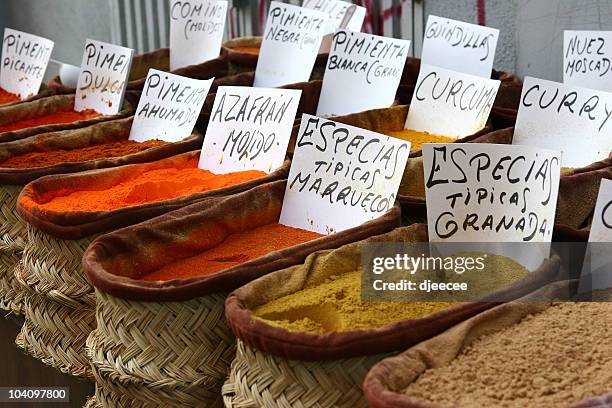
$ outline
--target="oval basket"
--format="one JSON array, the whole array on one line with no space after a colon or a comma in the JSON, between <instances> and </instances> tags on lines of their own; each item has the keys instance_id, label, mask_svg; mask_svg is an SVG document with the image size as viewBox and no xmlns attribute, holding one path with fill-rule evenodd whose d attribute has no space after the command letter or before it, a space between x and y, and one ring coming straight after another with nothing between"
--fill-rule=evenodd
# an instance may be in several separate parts
<instances>
[{"instance_id":1,"label":"oval basket","mask_svg":"<svg viewBox=\"0 0 612 408\"><path fill-rule=\"evenodd\" d=\"M221 388L235 353L235 338L225 320L224 305L226 293L254 279L277 269L302 262L308 254L320 249L337 247L349 242L388 231L399 224L399 208L395 207L381 218L352 229L277 251L208 276L153 282L136 279L168 263L197 254L219 244L231 233L278 221L287 181L279 181L259 186L243 193L206 202L200 202L149 221L100 237L87 250L83 259L87 276L96 288L97 304L97 326L88 339L88 349L96 378L96 401L104 407L118 407L130 397L130 407L175 406L178 398L183 406L222 406Z\"/></svg>"},{"instance_id":2,"label":"oval basket","mask_svg":"<svg viewBox=\"0 0 612 408\"><path fill-rule=\"evenodd\" d=\"M23 204L28 201L45 202L58 193L63 195L83 188L102 190L120 182L129 176L151 170L180 166L186 162L194 162L199 156L200 151L194 151L155 162L77 173L69 175L43 177L29 184L23 189L18 206L19 214L27 221L28 237L23 254L23 268L18 281L31 292L36 293L37 302L25 301L25 321L18 344L31 354L66 373L86 377L92 375L85 349L86 338L95 327L95 297L93 288L82 270L82 257L89 244L101 234L143 221L196 202L247 190L260 184L287 177L290 162L286 161L281 168L262 178L231 186L167 200L106 211L86 212L63 212L47 211ZM38 311L34 307L39 304L48 306L46 311ZM45 318L32 319L45 313ZM67 323L76 315L74 324Z\"/></svg>"},{"instance_id":3,"label":"oval basket","mask_svg":"<svg viewBox=\"0 0 612 408\"><path fill-rule=\"evenodd\" d=\"M269 274L232 292L226 301L226 315L229 324L239 340L237 352L222 392L226 407L262 407L267 408L312 406L323 407L368 407L361 389L362 382L371 366L384 358L441 332L450 327L495 305L491 302L464 302L425 316L397 322L382 327L341 331L331 331L321 334L291 331L256 317L252 312L256 307L290 294L294 294L337 276L359 270L363 245L401 242L406 243L427 242L427 231L424 225L414 224L408 227L399 228L389 233L346 245L337 249L317 252L310 255L304 263ZM497 292L501 296L519 296L556 276L559 266L558 260L544 265L524 278ZM313 316L322 316L314 312ZM284 316L277 316L280 321Z\"/></svg>"}]
</instances>

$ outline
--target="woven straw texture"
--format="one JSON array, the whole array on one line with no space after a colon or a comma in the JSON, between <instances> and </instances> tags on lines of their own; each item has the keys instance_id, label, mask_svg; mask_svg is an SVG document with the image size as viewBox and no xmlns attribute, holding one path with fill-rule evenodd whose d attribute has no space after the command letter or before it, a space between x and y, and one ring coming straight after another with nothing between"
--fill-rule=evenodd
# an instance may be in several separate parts
<instances>
[{"instance_id":1,"label":"woven straw texture","mask_svg":"<svg viewBox=\"0 0 612 408\"><path fill-rule=\"evenodd\" d=\"M46 364L58 369L64 373L84 377L92 377L89 363L84 348L88 334L95 328L94 308L90 303L80 303L77 307L73 307L76 301L72 301L70 306L57 302L37 293L33 293L27 297L25 304L25 322L16 340L17 345L29 354Z\"/></svg>"},{"instance_id":2,"label":"woven straw texture","mask_svg":"<svg viewBox=\"0 0 612 408\"><path fill-rule=\"evenodd\" d=\"M361 384L371 366L387 356L386 354L320 362L307 362L295 360L288 360L261 352L246 345L238 339L236 356L232 364L230 374L222 390L225 406L233 408L280 407L343 407L352 408L368 407L361 390Z\"/></svg>"},{"instance_id":3,"label":"woven straw texture","mask_svg":"<svg viewBox=\"0 0 612 408\"><path fill-rule=\"evenodd\" d=\"M100 408L104 407L102 405L98 403L97 398L94 396L88 399L84 405L83 408Z\"/></svg>"},{"instance_id":4,"label":"woven straw texture","mask_svg":"<svg viewBox=\"0 0 612 408\"><path fill-rule=\"evenodd\" d=\"M121 299L96 290L97 304L96 315L97 327L90 335L87 341L87 348L96 380L96 398L99 405L105 407L144 407L175 406L187 407L198 406L222 406L220 391L235 353L235 338L226 323L224 313L225 294L214 294L180 302L144 302Z\"/></svg>"},{"instance_id":5,"label":"woven straw texture","mask_svg":"<svg viewBox=\"0 0 612 408\"><path fill-rule=\"evenodd\" d=\"M17 215L15 208L18 197L21 190L21 186L13 185L0 185L0 308L4 310L17 314L23 314L23 298L24 294L15 278L16 269L21 259L21 254L27 238L26 225Z\"/></svg>"}]
</instances>

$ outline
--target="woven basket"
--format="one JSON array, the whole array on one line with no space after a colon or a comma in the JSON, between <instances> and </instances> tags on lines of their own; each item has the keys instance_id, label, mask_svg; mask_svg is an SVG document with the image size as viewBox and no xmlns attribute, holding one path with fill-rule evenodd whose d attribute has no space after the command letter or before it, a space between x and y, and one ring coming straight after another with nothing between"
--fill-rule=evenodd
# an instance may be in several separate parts
<instances>
[{"instance_id":1,"label":"woven basket","mask_svg":"<svg viewBox=\"0 0 612 408\"><path fill-rule=\"evenodd\" d=\"M214 294L180 302L144 302L121 299L96 290L97 306L96 315L97 327L90 335L87 341L87 349L95 375L97 406L111 407L208 406L222 406L220 389L235 353L235 337L225 322L224 311L225 294Z\"/></svg>"},{"instance_id":2,"label":"woven basket","mask_svg":"<svg viewBox=\"0 0 612 408\"><path fill-rule=\"evenodd\" d=\"M25 294L18 283L15 279L15 275L27 237L26 224L22 219L18 217L15 211L16 203L22 186L12 185L0 185L0 309L17 314L23 314L23 299Z\"/></svg>"},{"instance_id":3,"label":"woven basket","mask_svg":"<svg viewBox=\"0 0 612 408\"><path fill-rule=\"evenodd\" d=\"M81 259L86 248L96 235L78 240L64 240L53 237L28 224L28 239L23 254L23 269L20 275L20 282L29 292L24 308L25 320L18 343L26 352L65 373L90 378L92 375L85 350L85 342L88 335L95 327L95 295L82 270Z\"/></svg>"},{"instance_id":4,"label":"woven basket","mask_svg":"<svg viewBox=\"0 0 612 408\"><path fill-rule=\"evenodd\" d=\"M94 396L88 399L84 405L83 408L101 408L102 406L102 405L98 403L97 398Z\"/></svg>"},{"instance_id":5,"label":"woven basket","mask_svg":"<svg viewBox=\"0 0 612 408\"><path fill-rule=\"evenodd\" d=\"M229 377L222 389L223 399L226 407L233 408L262 407L266 408L279 407L345 407L349 408L368 407L361 393L361 385L370 367L390 354L357 357L330 361L309 362L280 358L251 348L238 339L236 357L232 363Z\"/></svg>"},{"instance_id":6,"label":"woven basket","mask_svg":"<svg viewBox=\"0 0 612 408\"><path fill-rule=\"evenodd\" d=\"M38 293L33 293L28 296L25 303L25 322L16 340L16 344L29 354L46 364L58 369L64 373L82 377L92 377L90 366L84 350L85 342L88 334L95 328L94 311L93 297L87 302L70 301L70 307L65 303L58 302Z\"/></svg>"}]
</instances>

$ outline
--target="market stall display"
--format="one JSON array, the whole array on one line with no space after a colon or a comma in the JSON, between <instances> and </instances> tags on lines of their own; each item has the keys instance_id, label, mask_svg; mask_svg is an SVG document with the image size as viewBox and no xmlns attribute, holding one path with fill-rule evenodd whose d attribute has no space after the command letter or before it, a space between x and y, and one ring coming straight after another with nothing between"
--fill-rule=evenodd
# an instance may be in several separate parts
<instances>
[{"instance_id":1,"label":"market stall display","mask_svg":"<svg viewBox=\"0 0 612 408\"><path fill-rule=\"evenodd\" d=\"M170 405L178 403L189 406L205 403L209 406L222 406L221 388L235 353L235 339L224 318L224 303L227 292L268 273L303 261L308 254L317 250L331 248L391 230L399 224L399 210L397 206L381 218L351 229L322 237L305 231L298 234L285 232L275 239L260 239L252 246L233 246L241 233L277 224L287 181L275 181L239 194L200 202L149 221L108 234L94 241L85 253L83 261L86 274L96 289L97 311L97 327L88 338L87 346L97 384L95 402L99 406L118 406L129 402L131 406ZM181 273L173 275L170 267L183 265L201 254L211 254L215 251L223 255L216 259L219 267L213 274L197 273L198 267L202 272L208 265L199 263L192 275L203 275L184 278ZM168 267L163 280L143 279L164 269ZM291 237L292 241L283 242L282 237Z\"/></svg>"}]
</instances>

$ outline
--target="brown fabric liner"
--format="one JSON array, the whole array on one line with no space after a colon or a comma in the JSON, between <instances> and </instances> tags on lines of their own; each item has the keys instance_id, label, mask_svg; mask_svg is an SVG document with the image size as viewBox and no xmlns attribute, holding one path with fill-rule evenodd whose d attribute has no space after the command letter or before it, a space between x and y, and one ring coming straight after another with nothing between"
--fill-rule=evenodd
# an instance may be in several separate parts
<instances>
[{"instance_id":1,"label":"brown fabric liner","mask_svg":"<svg viewBox=\"0 0 612 408\"><path fill-rule=\"evenodd\" d=\"M288 248L273 252L261 257L208 276L157 282L142 281L135 278L156 270L169 263L196 255L220 243L229 234L270 223L278 222L286 185L286 179L261 185L245 192L226 197L213 197L137 225L113 232L96 239L88 248L83 259L83 265L88 278L97 289L120 298L152 302L181 301L203 296L213 293L230 291L269 272L303 262L307 255L318 250L337 247L373 235L389 231L399 225L399 207L395 207L380 218L354 228Z\"/></svg>"},{"instance_id":2,"label":"brown fabric liner","mask_svg":"<svg viewBox=\"0 0 612 408\"><path fill-rule=\"evenodd\" d=\"M421 318L405 320L379 328L317 334L291 331L267 323L253 316L251 310L255 307L271 300L297 291L304 287L307 278L299 265L266 276L242 287L230 294L226 301L226 318L236 336L251 346L266 353L292 360L314 361L342 359L367 355L374 355L403 349L429 338L462 321L497 304L492 302L467 302ZM544 264L536 271L505 289L497 292L505 297L513 295L522 296L557 275L560 262L556 261ZM384 242L394 238L390 233L372 238L333 251L339 253L353 250L368 242ZM427 226L420 224L414 224L409 227L413 232L414 242L427 242ZM314 257L327 253L310 255ZM351 270L355 266L347 265Z\"/></svg>"},{"instance_id":3,"label":"brown fabric liner","mask_svg":"<svg viewBox=\"0 0 612 408\"><path fill-rule=\"evenodd\" d=\"M0 144L0 163L12 157L38 151L81 148L103 143L119 141L128 139L133 117L103 122L77 129L60 131L42 134L22 140ZM81 162L63 163L45 167L21 168L0 168L0 184L23 185L45 175L71 173L95 169L113 167L129 164L153 161L200 148L204 137L196 130L191 136L180 141L148 149L141 152L120 157L108 158Z\"/></svg>"},{"instance_id":4,"label":"brown fabric liner","mask_svg":"<svg viewBox=\"0 0 612 408\"><path fill-rule=\"evenodd\" d=\"M373 366L365 379L363 389L369 404L374 408L439 408L439 405L413 399L400 392L418 378L426 369L447 364L459 355L463 349L479 337L494 333L504 328L516 324L528 315L538 313L549 307L551 302L523 302L519 300L501 305L477 315L433 338L419 344L396 356L385 359ZM553 294L568 290L567 282L559 282L541 290Z\"/></svg>"},{"instance_id":5,"label":"brown fabric liner","mask_svg":"<svg viewBox=\"0 0 612 408\"><path fill-rule=\"evenodd\" d=\"M73 109L74 103L74 94L69 95L53 95L17 104L0 106L0 125L6 125L21 120L25 120L42 116L64 110L69 110ZM70 123L45 125L5 132L0 132L0 143L9 142L44 133L63 130L75 129L94 124L111 120L125 117L133 113L133 105L127 97L122 109L118 114L114 115L102 116L90 119L82 120Z\"/></svg>"},{"instance_id":6,"label":"brown fabric liner","mask_svg":"<svg viewBox=\"0 0 612 408\"><path fill-rule=\"evenodd\" d=\"M229 40L223 43L222 48L222 56L226 58L229 62L241 66L250 71L254 71L257 65L258 55L245 53L234 50L234 48L242 47L257 48L261 48L262 36L250 37L241 37ZM314 67L319 67L324 68L326 65L329 53L317 54Z\"/></svg>"},{"instance_id":7,"label":"brown fabric liner","mask_svg":"<svg viewBox=\"0 0 612 408\"><path fill-rule=\"evenodd\" d=\"M44 232L62 239L75 240L106 231L114 230L146 220L210 197L235 194L249 189L261 184L287 178L291 161L285 161L281 167L267 176L236 185L161 201L148 203L109 211L83 212L58 212L35 208L29 209L23 206L21 199L27 196L38 202L47 202L59 192L63 195L82 190L103 190L112 186L131 176L155 169L171 168L191 160L197 160L201 150L197 150L154 162L142 164L135 164L106 169L94 170L67 175L56 175L46 176L26 185L20 195L17 210L21 217Z\"/></svg>"},{"instance_id":8,"label":"brown fabric liner","mask_svg":"<svg viewBox=\"0 0 612 408\"><path fill-rule=\"evenodd\" d=\"M492 70L491 78L501 81L499 90L497 95L491 112L490 119L495 129L499 129L515 125L522 88L522 81L516 75L507 72ZM410 104L420 69L420 59L409 57L406 62L402 75L398 89L397 96L402 104Z\"/></svg>"}]
</instances>

